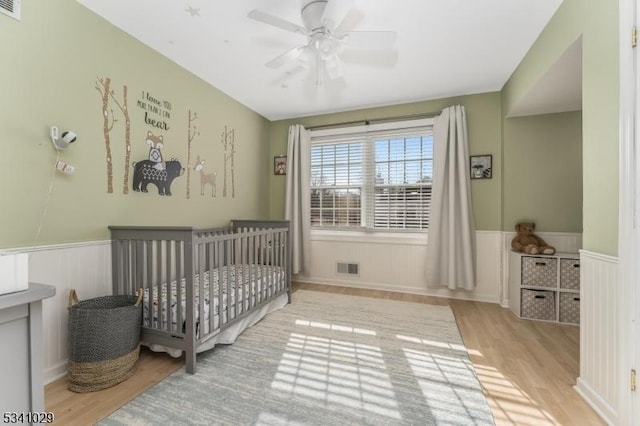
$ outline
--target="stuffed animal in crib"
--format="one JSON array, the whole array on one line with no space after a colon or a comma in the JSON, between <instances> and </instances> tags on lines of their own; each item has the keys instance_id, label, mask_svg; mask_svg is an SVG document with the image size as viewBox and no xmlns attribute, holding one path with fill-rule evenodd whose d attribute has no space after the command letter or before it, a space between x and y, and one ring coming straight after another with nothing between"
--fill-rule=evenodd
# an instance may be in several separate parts
<instances>
[{"instance_id":1,"label":"stuffed animal in crib","mask_svg":"<svg viewBox=\"0 0 640 426\"><path fill-rule=\"evenodd\" d=\"M513 251L531 254L539 254L552 255L556 252L555 248L547 244L544 240L533 233L535 229L535 224L531 222L526 222L524 223L518 223L515 228L517 233L516 237L513 238L511 245Z\"/></svg>"}]
</instances>

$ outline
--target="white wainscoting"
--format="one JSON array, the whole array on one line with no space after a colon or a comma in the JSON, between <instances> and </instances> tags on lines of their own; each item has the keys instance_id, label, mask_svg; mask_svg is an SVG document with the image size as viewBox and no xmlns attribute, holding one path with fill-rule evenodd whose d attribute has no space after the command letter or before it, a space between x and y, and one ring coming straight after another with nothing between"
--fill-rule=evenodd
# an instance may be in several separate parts
<instances>
[{"instance_id":1,"label":"white wainscoting","mask_svg":"<svg viewBox=\"0 0 640 426\"><path fill-rule=\"evenodd\" d=\"M581 315L580 338L580 374L575 389L598 413L609 424L617 424L617 415L619 384L618 360L619 356L618 323L618 258L580 250L581 266Z\"/></svg>"},{"instance_id":2,"label":"white wainscoting","mask_svg":"<svg viewBox=\"0 0 640 426\"><path fill-rule=\"evenodd\" d=\"M29 281L52 285L56 287L56 295L52 298L44 300L43 304L44 364L44 375L45 383L49 383L65 375L68 352L67 344L68 306L68 297L70 289L76 289L80 300L112 294L111 249L110 241L93 242L20 249L29 253Z\"/></svg>"},{"instance_id":3,"label":"white wainscoting","mask_svg":"<svg viewBox=\"0 0 640 426\"><path fill-rule=\"evenodd\" d=\"M294 281L420 294L497 303L501 293L502 233L498 231L477 231L477 288L473 291L451 291L447 289L427 289L425 282L425 264L427 241L427 235L406 234L356 233L312 231L311 248L312 266L308 276L295 276ZM336 262L359 263L359 274L355 276L336 273Z\"/></svg>"},{"instance_id":4,"label":"white wainscoting","mask_svg":"<svg viewBox=\"0 0 640 426\"><path fill-rule=\"evenodd\" d=\"M495 231L476 231L478 285L474 291L451 291L447 289L427 289L424 274L427 240L426 235L404 234L384 234L334 233L324 232L312 234L312 268L309 276L295 276L296 281L410 293L488 302L499 303L505 299L508 273L506 259L514 233ZM111 294L111 253L109 241L92 242L31 248L16 250L29 253L29 280L56 286L56 297L44 301L45 369L45 382L48 383L66 374L67 350L68 293L74 288L82 299ZM539 235L562 252L577 252L581 244L581 234L544 233ZM336 262L359 263L359 272L357 276L338 274L336 270ZM582 394L586 393L586 389L600 389L586 372L580 376L583 382ZM602 280L592 275L601 272L593 271L583 277L583 282L603 284ZM581 272L586 273L595 260L589 259ZM598 364L597 358L583 354L586 359Z\"/></svg>"}]
</instances>

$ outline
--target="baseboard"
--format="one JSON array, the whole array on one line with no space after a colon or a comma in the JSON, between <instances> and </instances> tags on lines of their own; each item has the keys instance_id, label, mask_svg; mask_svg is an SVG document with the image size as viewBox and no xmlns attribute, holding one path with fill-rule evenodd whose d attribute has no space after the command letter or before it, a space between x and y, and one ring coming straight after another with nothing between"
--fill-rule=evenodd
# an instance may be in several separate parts
<instances>
[{"instance_id":1,"label":"baseboard","mask_svg":"<svg viewBox=\"0 0 640 426\"><path fill-rule=\"evenodd\" d=\"M499 300L494 295L472 294L462 290L456 292L446 289L426 289L393 285L386 285L381 283L359 282L321 278L298 276L294 276L292 281L303 283L363 289L377 291L397 292L411 294L426 296L439 297L453 299L499 304Z\"/></svg>"},{"instance_id":2,"label":"baseboard","mask_svg":"<svg viewBox=\"0 0 640 426\"><path fill-rule=\"evenodd\" d=\"M67 375L67 364L65 361L54 366L44 369L44 384L46 385L62 378Z\"/></svg>"},{"instance_id":3,"label":"baseboard","mask_svg":"<svg viewBox=\"0 0 640 426\"><path fill-rule=\"evenodd\" d=\"M616 424L617 418L616 410L603 400L586 382L578 378L577 383L574 388L578 393L587 403L607 424L612 425Z\"/></svg>"}]
</instances>

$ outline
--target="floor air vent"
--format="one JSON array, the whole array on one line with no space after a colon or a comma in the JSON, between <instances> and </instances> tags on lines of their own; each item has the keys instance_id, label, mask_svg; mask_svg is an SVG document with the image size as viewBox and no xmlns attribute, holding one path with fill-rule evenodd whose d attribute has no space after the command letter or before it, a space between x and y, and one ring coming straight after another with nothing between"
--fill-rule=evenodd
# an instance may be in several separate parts
<instances>
[{"instance_id":1,"label":"floor air vent","mask_svg":"<svg viewBox=\"0 0 640 426\"><path fill-rule=\"evenodd\" d=\"M21 16L20 12L21 8L21 0L0 0L0 12L18 20L21 20Z\"/></svg>"},{"instance_id":2,"label":"floor air vent","mask_svg":"<svg viewBox=\"0 0 640 426\"><path fill-rule=\"evenodd\" d=\"M336 269L338 274L355 275L359 275L359 264L355 263L351 263L337 262L337 267Z\"/></svg>"}]
</instances>

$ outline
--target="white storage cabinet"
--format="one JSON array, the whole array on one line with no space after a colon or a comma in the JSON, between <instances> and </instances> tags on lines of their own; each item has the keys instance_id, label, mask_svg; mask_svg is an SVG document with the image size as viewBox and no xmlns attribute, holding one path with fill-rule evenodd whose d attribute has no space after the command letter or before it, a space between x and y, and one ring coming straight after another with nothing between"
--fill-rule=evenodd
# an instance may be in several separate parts
<instances>
[{"instance_id":1,"label":"white storage cabinet","mask_svg":"<svg viewBox=\"0 0 640 426\"><path fill-rule=\"evenodd\" d=\"M509 252L509 307L519 318L558 322L570 324L580 324L580 265L579 254L556 253L555 255L530 255L521 253Z\"/></svg>"},{"instance_id":2,"label":"white storage cabinet","mask_svg":"<svg viewBox=\"0 0 640 426\"><path fill-rule=\"evenodd\" d=\"M43 368L44 361L43 348L42 300L55 295L55 287L41 284L30 283L27 290L8 294L0 295L0 340L2 347L0 351L0 415L4 416L4 413L16 413L26 415L30 413L37 415L45 412L44 397ZM17 423L31 423L32 417L26 419Z\"/></svg>"}]
</instances>

